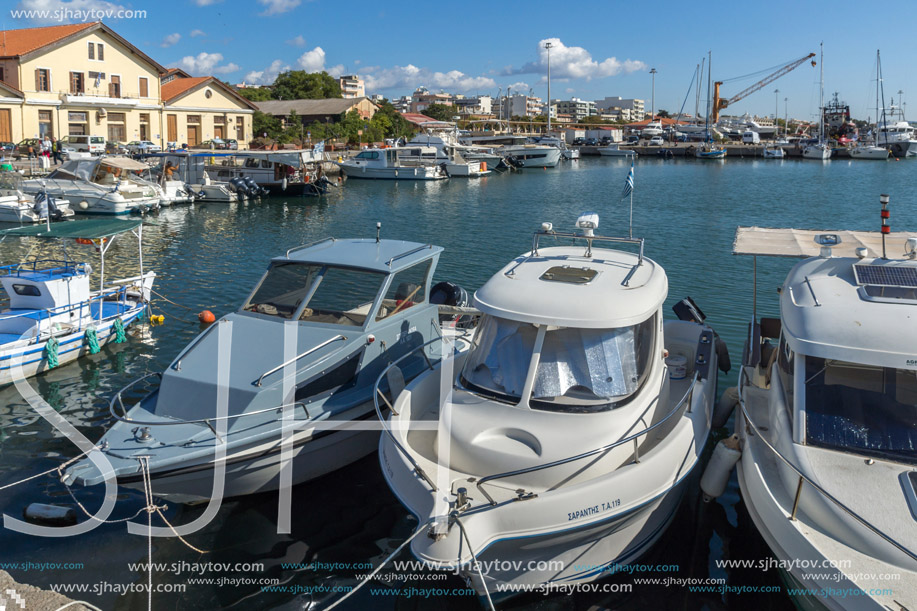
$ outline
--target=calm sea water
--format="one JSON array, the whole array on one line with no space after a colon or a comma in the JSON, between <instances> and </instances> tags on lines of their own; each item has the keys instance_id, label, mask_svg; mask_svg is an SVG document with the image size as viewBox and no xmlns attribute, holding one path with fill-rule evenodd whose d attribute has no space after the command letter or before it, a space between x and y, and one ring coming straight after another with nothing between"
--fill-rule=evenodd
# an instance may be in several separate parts
<instances>
[{"instance_id":1,"label":"calm sea water","mask_svg":"<svg viewBox=\"0 0 917 611\"><path fill-rule=\"evenodd\" d=\"M578 214L588 210L601 214L600 234L627 234L628 202L619 199L629 161L586 157L551 170L421 184L352 180L322 200L273 198L256 204L180 207L162 211L144 231L144 264L158 272L156 290L184 308L156 299L153 310L166 316L165 326L136 328L128 342L31 380L43 397L93 441L111 424L107 403L113 392L145 373L161 370L200 330L195 313L208 308L218 316L237 308L270 260L287 248L326 236L372 237L380 220L384 237L430 242L446 247L436 275L474 290L511 258L529 249L532 230L548 220L558 229L571 229ZM638 160L634 201L634 235L646 237L646 254L666 267L670 284L668 306L687 294L694 298L726 341L737 364L752 306L751 259L730 254L736 225L837 229L878 229L880 192L891 194L892 230L917 229L917 162L670 161ZM261 563L264 570L196 574L176 564L154 574L154 586L169 587L195 578L278 579L292 591L265 593L258 584L189 585L184 593L154 593L155 609L201 609L324 608L342 594L333 590L357 584L356 575L368 571L346 565L378 564L410 534L415 524L388 490L373 455L342 470L294 489L292 534L276 534L277 494L267 494L224 502L216 518L188 541L209 553L201 556L174 539L154 539L155 563ZM671 528L642 563L676 565L678 570L609 578L603 584L631 584L636 577L724 578L728 587L782 588L777 571L719 569L718 559L767 561L770 552L744 510L734 475L724 496L706 505L692 489ZM85 584L105 593L77 595L107 610L146 606L146 593L119 594L114 588L146 583L146 572L131 570L127 564L146 561L147 539L128 534L124 525L114 523L73 538L36 538L0 529L0 562L83 563L81 569L11 571L19 581L47 588L52 583ZM529 595L502 605L511 609L724 609L728 608L793 609L784 593L691 592L685 587L636 585L626 594ZM12 387L0 388L0 485L52 468L76 453L76 448L36 415ZM376 581L340 606L344 609L478 609L476 598L459 595L426 596L425 588L462 588L461 580L428 572L406 580ZM71 503L65 488L50 476L0 492L0 511L17 518L30 502ZM759 262L759 312L776 314L776 289L793 262L784 259ZM123 237L107 258L108 277L132 273L137 247ZM10 264L30 254L53 255L51 246L10 239L0 245L0 261ZM122 489L113 518L130 516L143 506L142 494ZM165 513L173 525L191 522L203 508L172 506ZM76 496L92 512L101 503L101 490L83 488ZM342 563L346 568L283 568L284 563ZM96 263L90 247L72 246L71 255ZM720 378L720 389L736 384L736 369Z\"/></svg>"}]
</instances>

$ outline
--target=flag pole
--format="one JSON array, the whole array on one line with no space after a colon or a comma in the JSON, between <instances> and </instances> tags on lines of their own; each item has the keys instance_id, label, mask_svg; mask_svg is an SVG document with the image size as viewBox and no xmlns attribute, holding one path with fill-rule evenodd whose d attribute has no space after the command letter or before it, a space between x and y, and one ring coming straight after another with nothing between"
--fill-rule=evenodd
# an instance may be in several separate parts
<instances>
[{"instance_id":1,"label":"flag pole","mask_svg":"<svg viewBox=\"0 0 917 611\"><path fill-rule=\"evenodd\" d=\"M630 213L629 234L629 238L632 238L633 210L633 191L631 191L630 196Z\"/></svg>"}]
</instances>

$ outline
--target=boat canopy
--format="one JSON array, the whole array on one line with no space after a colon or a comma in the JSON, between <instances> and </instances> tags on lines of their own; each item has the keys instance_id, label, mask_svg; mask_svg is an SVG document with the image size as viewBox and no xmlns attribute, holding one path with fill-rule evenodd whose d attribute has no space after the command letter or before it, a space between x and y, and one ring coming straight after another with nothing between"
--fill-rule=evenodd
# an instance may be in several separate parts
<instances>
[{"instance_id":1,"label":"boat canopy","mask_svg":"<svg viewBox=\"0 0 917 611\"><path fill-rule=\"evenodd\" d=\"M148 165L130 158L124 157L104 157L100 161L101 165L117 168L128 171L144 171L150 168Z\"/></svg>"},{"instance_id":2,"label":"boat canopy","mask_svg":"<svg viewBox=\"0 0 917 611\"><path fill-rule=\"evenodd\" d=\"M835 234L842 240L839 244L831 247L833 256L844 257L856 257L856 248L866 247L868 259L882 256L882 236L881 232L807 230L788 228L771 228L738 226L733 247L733 255L754 255L805 258L819 256L821 247L814 241L815 236L823 234ZM902 254L904 244L908 238L917 237L917 233L897 232L887 234L886 241L888 253L894 253L900 244Z\"/></svg>"},{"instance_id":3,"label":"boat canopy","mask_svg":"<svg viewBox=\"0 0 917 611\"><path fill-rule=\"evenodd\" d=\"M273 258L274 263L284 263L292 261L304 263L315 263L348 268L362 269L390 274L412 266L417 263L438 255L443 251L442 247L414 242L384 239L377 241L373 239L344 239L326 238L315 243L301 247L290 249L284 257Z\"/></svg>"},{"instance_id":4,"label":"boat canopy","mask_svg":"<svg viewBox=\"0 0 917 611\"><path fill-rule=\"evenodd\" d=\"M44 225L40 225L16 227L0 231L0 237L12 236L17 237L34 237L50 239L58 238L62 239L67 238L94 239L108 238L134 229L143 224L144 220L136 219L89 219L91 220L74 221L54 223L49 228Z\"/></svg>"}]
</instances>

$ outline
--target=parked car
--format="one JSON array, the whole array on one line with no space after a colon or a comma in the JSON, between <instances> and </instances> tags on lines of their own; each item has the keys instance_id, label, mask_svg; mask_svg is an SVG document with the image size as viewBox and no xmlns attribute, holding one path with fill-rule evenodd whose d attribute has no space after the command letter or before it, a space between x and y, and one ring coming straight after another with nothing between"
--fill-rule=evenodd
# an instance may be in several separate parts
<instances>
[{"instance_id":1,"label":"parked car","mask_svg":"<svg viewBox=\"0 0 917 611\"><path fill-rule=\"evenodd\" d=\"M4 156L12 154L16 147L15 143L11 142L0 142L0 151Z\"/></svg>"},{"instance_id":2,"label":"parked car","mask_svg":"<svg viewBox=\"0 0 917 611\"><path fill-rule=\"evenodd\" d=\"M218 150L223 150L227 149L227 142L219 138L215 138L210 140L204 141L196 145L189 147L195 149Z\"/></svg>"},{"instance_id":3,"label":"parked car","mask_svg":"<svg viewBox=\"0 0 917 611\"><path fill-rule=\"evenodd\" d=\"M599 142L600 145L605 146L609 145L613 143L613 138L612 138L608 136L603 136Z\"/></svg>"},{"instance_id":4,"label":"parked car","mask_svg":"<svg viewBox=\"0 0 917 611\"><path fill-rule=\"evenodd\" d=\"M39 153L41 149L41 141L36 138L29 138L21 141L16 145L13 154L14 159L19 159L24 157L28 157L28 148L31 146L35 155Z\"/></svg>"},{"instance_id":5,"label":"parked car","mask_svg":"<svg viewBox=\"0 0 917 611\"><path fill-rule=\"evenodd\" d=\"M106 152L106 139L100 136L80 135L69 135L60 139L60 142L66 147L78 152L87 152L91 154L102 154Z\"/></svg>"},{"instance_id":6,"label":"parked car","mask_svg":"<svg viewBox=\"0 0 917 611\"><path fill-rule=\"evenodd\" d=\"M664 144L664 139L660 136L655 136L650 139L650 140L648 144L650 146L663 146Z\"/></svg>"},{"instance_id":7,"label":"parked car","mask_svg":"<svg viewBox=\"0 0 917 611\"><path fill-rule=\"evenodd\" d=\"M587 138L585 141L585 145L588 146L597 146L598 142L596 138Z\"/></svg>"},{"instance_id":8,"label":"parked car","mask_svg":"<svg viewBox=\"0 0 917 611\"><path fill-rule=\"evenodd\" d=\"M575 146L581 146L585 144L585 138L581 137L576 137L573 142L574 147Z\"/></svg>"},{"instance_id":9,"label":"parked car","mask_svg":"<svg viewBox=\"0 0 917 611\"><path fill-rule=\"evenodd\" d=\"M627 144L635 144L639 143L640 139L639 135L634 134L629 136L628 135L627 140L626 139Z\"/></svg>"},{"instance_id":10,"label":"parked car","mask_svg":"<svg viewBox=\"0 0 917 611\"><path fill-rule=\"evenodd\" d=\"M150 141L132 141L127 143L126 147L129 153L133 155L140 154L158 153L162 150L160 146Z\"/></svg>"},{"instance_id":11,"label":"parked car","mask_svg":"<svg viewBox=\"0 0 917 611\"><path fill-rule=\"evenodd\" d=\"M231 150L238 150L238 141L235 139L226 139L225 141L226 145L226 149Z\"/></svg>"},{"instance_id":12,"label":"parked car","mask_svg":"<svg viewBox=\"0 0 917 611\"><path fill-rule=\"evenodd\" d=\"M116 142L107 142L105 146L105 154L117 154L126 155L129 151L124 143Z\"/></svg>"}]
</instances>

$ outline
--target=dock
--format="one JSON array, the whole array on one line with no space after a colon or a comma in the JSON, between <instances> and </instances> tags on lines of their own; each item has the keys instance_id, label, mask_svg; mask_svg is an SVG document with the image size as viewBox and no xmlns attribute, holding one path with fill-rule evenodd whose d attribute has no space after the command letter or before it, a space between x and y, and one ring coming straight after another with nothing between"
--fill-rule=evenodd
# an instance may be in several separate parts
<instances>
[{"instance_id":1,"label":"dock","mask_svg":"<svg viewBox=\"0 0 917 611\"><path fill-rule=\"evenodd\" d=\"M621 149L636 151L639 156L656 157L661 150L668 150L676 157L685 157L689 149L693 150L703 143L669 143L663 146L631 145L633 146L621 145ZM727 151L727 158L763 158L764 145L747 145L738 143L723 144ZM802 158L802 148L791 145L783 147L787 158ZM581 156L600 156L599 146L583 146L579 148ZM838 147L833 150L832 159L850 159L849 153L846 148Z\"/></svg>"}]
</instances>

